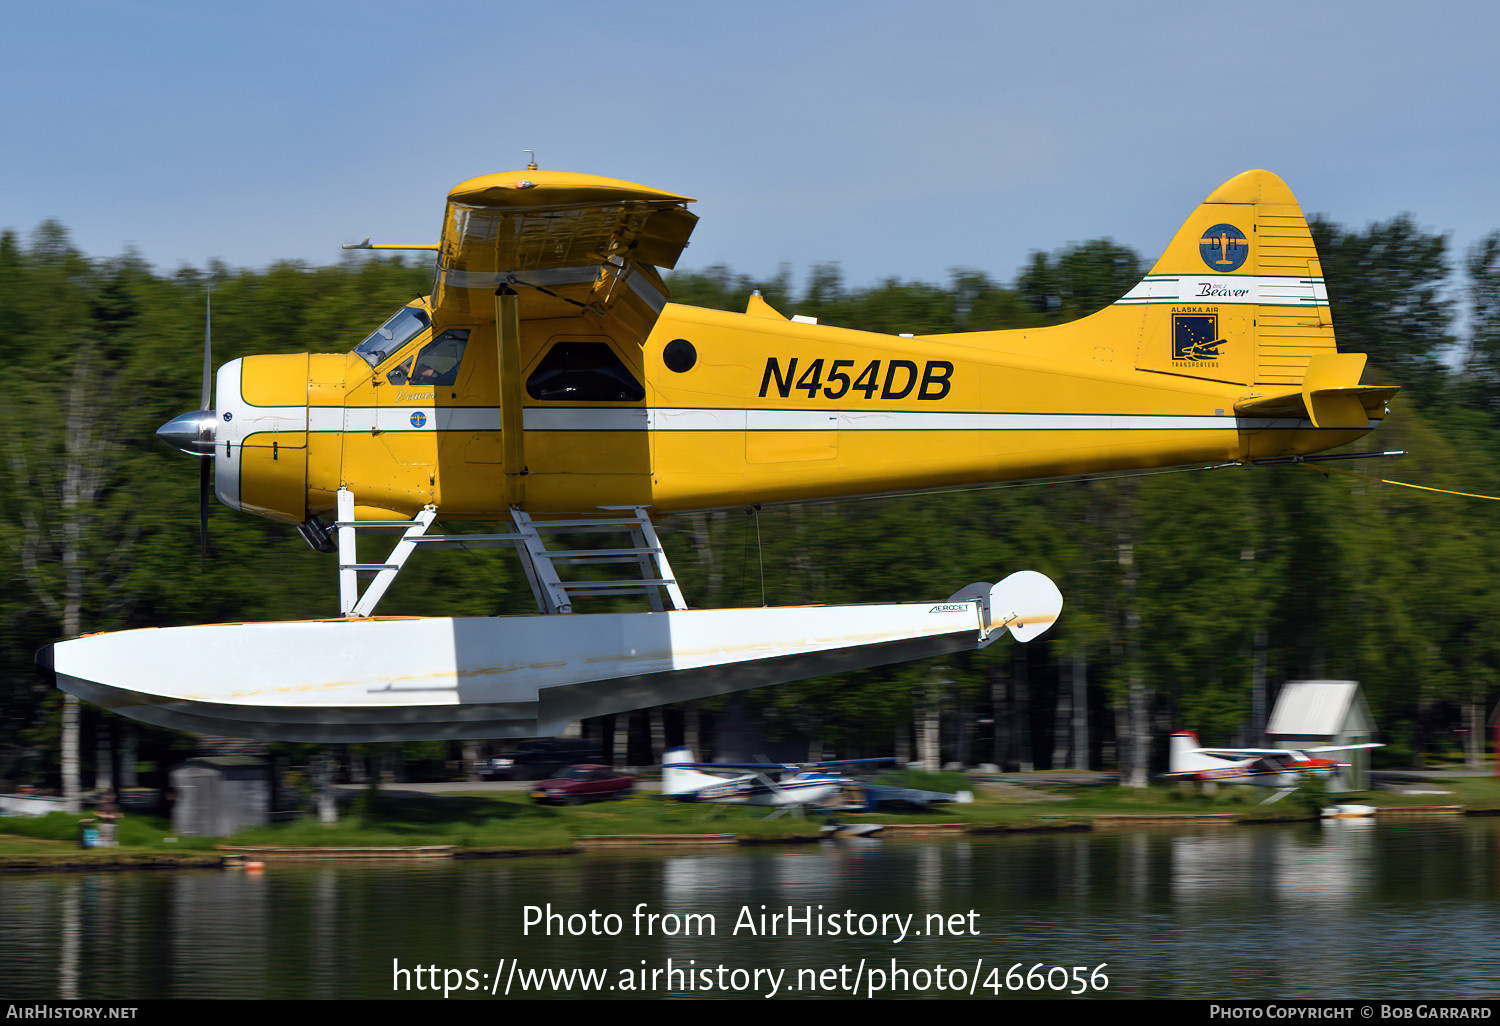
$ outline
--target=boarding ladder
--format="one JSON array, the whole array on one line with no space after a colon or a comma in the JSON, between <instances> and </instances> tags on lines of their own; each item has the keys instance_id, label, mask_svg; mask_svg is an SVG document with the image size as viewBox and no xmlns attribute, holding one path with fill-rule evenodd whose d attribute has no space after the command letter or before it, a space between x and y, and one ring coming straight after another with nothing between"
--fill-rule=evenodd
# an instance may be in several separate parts
<instances>
[{"instance_id":1,"label":"boarding ladder","mask_svg":"<svg viewBox=\"0 0 1500 1026\"><path fill-rule=\"evenodd\" d=\"M541 613L572 613L574 596L644 594L653 611L683 610L687 608L655 529L643 507L600 507L604 515L537 520L521 510L510 511L515 531L501 534L433 535L426 533L436 519L436 508L426 507L409 520L356 521L353 492L341 488L337 494L337 519L335 526L338 551L341 613L347 618L368 617L417 547L456 548L515 547ZM628 543L616 548L582 549L549 549L543 535L554 532L573 534L613 533L628 536ZM639 576L617 580L567 581L558 574L558 566L576 566L608 563L634 565ZM359 532L397 532L402 534L384 563L358 563L356 543ZM362 593L359 588L361 575L372 575Z\"/></svg>"}]
</instances>

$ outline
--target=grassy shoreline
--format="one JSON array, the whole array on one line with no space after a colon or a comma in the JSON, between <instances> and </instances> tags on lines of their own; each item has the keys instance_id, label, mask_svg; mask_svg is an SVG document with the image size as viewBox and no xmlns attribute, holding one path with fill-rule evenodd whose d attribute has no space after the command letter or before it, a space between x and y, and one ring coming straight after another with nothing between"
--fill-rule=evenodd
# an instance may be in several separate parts
<instances>
[{"instance_id":1,"label":"grassy shoreline","mask_svg":"<svg viewBox=\"0 0 1500 1026\"><path fill-rule=\"evenodd\" d=\"M537 806L517 792L491 795L380 793L343 812L339 823L327 826L307 818L246 830L229 837L172 837L168 821L153 816L127 815L120 824L120 847L82 850L77 847L77 817L58 812L42 817L0 817L0 872L217 867L224 861L219 845L303 848L449 845L455 857L503 857L581 852L579 837L607 835L673 835L732 834L738 843L796 843L817 839L825 817L765 819L762 810L669 802L653 796L574 807ZM929 813L889 814L843 813L838 818L894 825L954 824L971 833L1091 830L1102 817L1141 817L1170 822L1179 817L1231 817L1231 825L1309 820L1327 799L1319 795L1293 795L1271 807L1255 804L1265 793L1237 787L1216 798L1161 786L1139 789L1049 781L1043 773L1024 789L980 787L972 804L942 806ZM1427 783L1422 789L1450 794L1400 794L1381 792L1339 797L1340 802L1372 805L1380 809L1459 805L1468 814L1500 814L1500 781L1493 777L1455 777Z\"/></svg>"}]
</instances>

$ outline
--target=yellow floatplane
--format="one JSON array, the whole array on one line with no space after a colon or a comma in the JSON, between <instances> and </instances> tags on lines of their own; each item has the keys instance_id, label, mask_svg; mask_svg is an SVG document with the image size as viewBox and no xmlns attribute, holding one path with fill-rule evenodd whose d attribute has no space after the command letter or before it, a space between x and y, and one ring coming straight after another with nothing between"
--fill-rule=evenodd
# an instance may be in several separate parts
<instances>
[{"instance_id":1,"label":"yellow floatplane","mask_svg":"<svg viewBox=\"0 0 1500 1026\"><path fill-rule=\"evenodd\" d=\"M689 610L651 523L673 513L1192 464L1296 457L1350 442L1376 426L1396 388L1360 384L1366 356L1337 353L1321 269L1306 222L1287 186L1267 171L1246 171L1214 191L1184 224L1150 274L1110 307L1077 321L1045 328L908 337L862 332L785 316L756 295L742 314L673 305L657 269L674 267L696 222L687 197L607 178L530 168L466 181L449 193L440 243L406 248L436 250L434 292L403 307L349 352L247 357L222 366L211 394L207 346L202 409L171 420L159 433L212 468L221 503L295 526L313 548L339 553L342 617L325 621L218 625L127 631L58 642L39 657L66 691L142 721L204 732L311 741L547 735L586 717L986 645L1004 628L1025 641L1055 621L1062 598L1047 578L1028 571L931 601L845 607ZM539 615L473 618L378 618L374 607L413 551L462 543L515 547L540 609ZM649 599L651 612L574 614L576 596L637 592ZM640 570L627 582L568 582L558 567L605 559ZM450 537L428 533L437 518L505 523L504 533ZM360 564L354 539L373 530L398 536L384 563ZM618 548L557 549L559 534L617 531Z\"/></svg>"}]
</instances>

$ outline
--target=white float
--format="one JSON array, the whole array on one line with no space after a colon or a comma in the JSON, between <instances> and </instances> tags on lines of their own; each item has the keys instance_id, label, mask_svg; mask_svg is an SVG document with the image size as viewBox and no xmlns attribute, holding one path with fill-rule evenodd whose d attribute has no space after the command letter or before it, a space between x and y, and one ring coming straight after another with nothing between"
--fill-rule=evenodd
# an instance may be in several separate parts
<instances>
[{"instance_id":1,"label":"white float","mask_svg":"<svg viewBox=\"0 0 1500 1026\"><path fill-rule=\"evenodd\" d=\"M194 732L302 742L342 742L552 736L579 719L986 646L1002 628L1027 641L1057 620L1063 598L1046 576L1023 570L994 586L973 585L947 600L888 604L456 618L360 618L143 629L88 636L47 646L37 657L63 691L141 722Z\"/></svg>"}]
</instances>

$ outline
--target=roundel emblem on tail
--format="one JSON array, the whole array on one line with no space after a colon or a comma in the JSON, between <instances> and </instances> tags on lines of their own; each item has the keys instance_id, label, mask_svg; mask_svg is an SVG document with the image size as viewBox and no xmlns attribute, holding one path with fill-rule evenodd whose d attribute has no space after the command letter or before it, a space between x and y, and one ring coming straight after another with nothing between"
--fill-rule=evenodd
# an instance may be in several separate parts
<instances>
[{"instance_id":1,"label":"roundel emblem on tail","mask_svg":"<svg viewBox=\"0 0 1500 1026\"><path fill-rule=\"evenodd\" d=\"M1232 224L1220 223L1206 229L1199 241L1200 255L1209 269L1222 273L1236 272L1244 263L1249 253L1249 243L1244 233Z\"/></svg>"}]
</instances>

